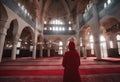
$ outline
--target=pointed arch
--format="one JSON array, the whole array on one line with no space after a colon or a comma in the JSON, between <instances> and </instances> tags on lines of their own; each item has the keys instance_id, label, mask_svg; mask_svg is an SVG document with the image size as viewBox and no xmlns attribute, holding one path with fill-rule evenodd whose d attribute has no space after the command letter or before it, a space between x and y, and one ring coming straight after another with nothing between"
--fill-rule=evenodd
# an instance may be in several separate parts
<instances>
[{"instance_id":1,"label":"pointed arch","mask_svg":"<svg viewBox=\"0 0 120 82\"><path fill-rule=\"evenodd\" d=\"M21 36L22 34L21 38L22 37L28 36L28 38L31 37L32 42L34 39L34 34L35 36L34 31L31 27L27 26L23 28L21 32ZM24 31L24 35L23 33ZM27 39L27 38L26 37L26 39ZM24 40L25 40L25 39L24 38Z\"/></svg>"},{"instance_id":2,"label":"pointed arch","mask_svg":"<svg viewBox=\"0 0 120 82\"><path fill-rule=\"evenodd\" d=\"M106 17L102 19L101 18L100 25L101 25L106 29L114 25L119 23L118 19L114 17L110 16Z\"/></svg>"}]
</instances>

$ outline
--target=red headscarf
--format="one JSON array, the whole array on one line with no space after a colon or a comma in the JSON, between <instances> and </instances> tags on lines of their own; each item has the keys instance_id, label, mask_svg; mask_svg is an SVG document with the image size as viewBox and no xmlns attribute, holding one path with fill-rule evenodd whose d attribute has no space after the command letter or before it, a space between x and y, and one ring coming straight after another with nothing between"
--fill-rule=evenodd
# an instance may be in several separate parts
<instances>
[{"instance_id":1,"label":"red headscarf","mask_svg":"<svg viewBox=\"0 0 120 82\"><path fill-rule=\"evenodd\" d=\"M70 50L74 50L75 48L75 43L72 41L70 41L68 47Z\"/></svg>"}]
</instances>

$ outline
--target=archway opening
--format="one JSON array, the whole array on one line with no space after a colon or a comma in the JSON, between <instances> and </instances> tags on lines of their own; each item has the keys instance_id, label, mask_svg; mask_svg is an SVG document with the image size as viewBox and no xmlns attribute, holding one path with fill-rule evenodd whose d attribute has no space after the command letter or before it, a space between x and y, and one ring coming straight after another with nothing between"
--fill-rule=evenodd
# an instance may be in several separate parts
<instances>
[{"instance_id":1,"label":"archway opening","mask_svg":"<svg viewBox=\"0 0 120 82\"><path fill-rule=\"evenodd\" d=\"M32 37L31 28L29 27L25 27L22 32L20 37L19 41L21 45L19 47L18 45L18 50L20 50L20 52L16 55L19 57L32 57L33 46L33 42Z\"/></svg>"},{"instance_id":2,"label":"archway opening","mask_svg":"<svg viewBox=\"0 0 120 82\"><path fill-rule=\"evenodd\" d=\"M7 34L5 40L4 48L3 53L3 57L11 57L12 50L15 37L15 36L17 32L18 27L18 23L16 19L14 21L13 19L10 23L10 25L7 31Z\"/></svg>"},{"instance_id":3,"label":"archway opening","mask_svg":"<svg viewBox=\"0 0 120 82\"><path fill-rule=\"evenodd\" d=\"M12 34L13 28L13 22L11 22L10 27L7 31L7 35L6 35L4 48L3 53L3 57L10 57L11 55L11 53L13 45L13 32Z\"/></svg>"}]
</instances>

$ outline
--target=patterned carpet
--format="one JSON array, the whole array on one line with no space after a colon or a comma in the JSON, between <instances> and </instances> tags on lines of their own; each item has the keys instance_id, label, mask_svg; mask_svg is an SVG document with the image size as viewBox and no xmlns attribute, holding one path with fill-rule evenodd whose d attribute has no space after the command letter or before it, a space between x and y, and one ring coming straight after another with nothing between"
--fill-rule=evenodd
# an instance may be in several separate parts
<instances>
[{"instance_id":1,"label":"patterned carpet","mask_svg":"<svg viewBox=\"0 0 120 82\"><path fill-rule=\"evenodd\" d=\"M62 82L63 78L63 69L64 69L61 64L62 62L62 57L38 58L34 60L33 59L29 57L24 57L26 58L17 58L17 60L13 61L9 59L4 59L0 64L0 82ZM94 59L96 58L89 58L85 59L81 58L81 64L80 68L81 82L120 82L120 62L100 61L96 61ZM111 58L110 60L112 60Z\"/></svg>"}]
</instances>

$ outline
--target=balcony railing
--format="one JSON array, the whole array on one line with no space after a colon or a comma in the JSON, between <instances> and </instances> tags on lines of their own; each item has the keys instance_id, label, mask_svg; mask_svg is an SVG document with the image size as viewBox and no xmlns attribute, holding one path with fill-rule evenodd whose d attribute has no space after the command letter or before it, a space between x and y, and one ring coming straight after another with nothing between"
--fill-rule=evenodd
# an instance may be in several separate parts
<instances>
[{"instance_id":1,"label":"balcony railing","mask_svg":"<svg viewBox=\"0 0 120 82\"><path fill-rule=\"evenodd\" d=\"M54 31L48 30L44 30L43 33L45 35L75 35L76 33L76 31L74 30L68 31L70 30L60 31Z\"/></svg>"},{"instance_id":2,"label":"balcony railing","mask_svg":"<svg viewBox=\"0 0 120 82\"><path fill-rule=\"evenodd\" d=\"M30 19L30 17L24 13L24 11L18 6L17 2L16 2L13 0L0 0L3 4L4 4L14 12L18 15L25 21L34 28L35 27L35 23L31 20L33 19Z\"/></svg>"}]
</instances>

